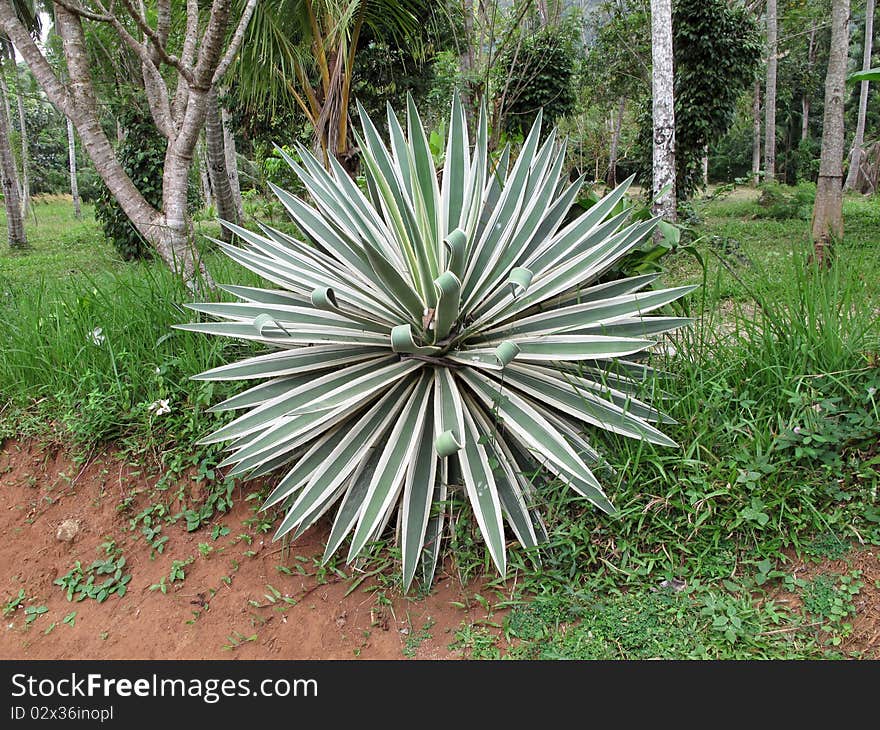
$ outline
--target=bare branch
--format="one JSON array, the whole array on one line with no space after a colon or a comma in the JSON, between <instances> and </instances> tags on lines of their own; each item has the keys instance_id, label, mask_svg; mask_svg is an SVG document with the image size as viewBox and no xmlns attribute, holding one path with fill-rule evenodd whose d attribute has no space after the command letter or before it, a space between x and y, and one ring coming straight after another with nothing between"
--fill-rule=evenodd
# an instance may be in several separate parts
<instances>
[{"instance_id":1,"label":"bare branch","mask_svg":"<svg viewBox=\"0 0 880 730\"><path fill-rule=\"evenodd\" d=\"M135 22L140 30L151 44L153 49L157 52L162 62L176 69L188 82L192 82L192 72L184 66L178 58L168 53L160 36L149 24L133 5L131 0L121 0L129 15ZM114 15L113 24L118 32L123 32L124 28L119 20Z\"/></svg>"},{"instance_id":2,"label":"bare branch","mask_svg":"<svg viewBox=\"0 0 880 730\"><path fill-rule=\"evenodd\" d=\"M157 4L158 15L157 24L157 34L160 42L163 46L167 45L171 27L171 5L170 0L159 0Z\"/></svg>"},{"instance_id":3,"label":"bare branch","mask_svg":"<svg viewBox=\"0 0 880 730\"><path fill-rule=\"evenodd\" d=\"M143 62L142 67L146 95L153 118L160 132L169 139L173 137L176 131L168 97L168 89L156 66L151 62Z\"/></svg>"},{"instance_id":4,"label":"bare branch","mask_svg":"<svg viewBox=\"0 0 880 730\"><path fill-rule=\"evenodd\" d=\"M196 89L207 92L213 82L215 72L219 63L223 44L228 26L231 0L213 0L208 22L200 41L198 51L198 60L192 74L191 89Z\"/></svg>"},{"instance_id":5,"label":"bare branch","mask_svg":"<svg viewBox=\"0 0 880 730\"><path fill-rule=\"evenodd\" d=\"M224 56L218 65L211 83L216 84L224 75L237 54L242 44L248 24L255 10L257 0L248 0L247 4L243 11L238 25L231 39Z\"/></svg>"},{"instance_id":6,"label":"bare branch","mask_svg":"<svg viewBox=\"0 0 880 730\"><path fill-rule=\"evenodd\" d=\"M194 67L195 50L198 39L199 8L198 0L186 0L187 21L181 54L181 61L184 66L190 69ZM189 97L189 85L181 81L178 85L172 104L172 112L175 119L182 119Z\"/></svg>"},{"instance_id":7,"label":"bare branch","mask_svg":"<svg viewBox=\"0 0 880 730\"><path fill-rule=\"evenodd\" d=\"M192 68L194 63L196 44L198 40L198 33L199 11L198 0L187 0L187 17L186 28L181 55L181 60L188 68Z\"/></svg>"},{"instance_id":8,"label":"bare branch","mask_svg":"<svg viewBox=\"0 0 880 730\"><path fill-rule=\"evenodd\" d=\"M84 8L78 3L68 2L68 0L55 0L56 3L66 10L83 18L97 22L112 22L113 18L107 14L100 14L89 11Z\"/></svg>"},{"instance_id":9,"label":"bare branch","mask_svg":"<svg viewBox=\"0 0 880 730\"><path fill-rule=\"evenodd\" d=\"M157 26L156 31L159 42L163 47L167 47L171 24L170 0L158 0L157 5ZM154 44L151 44L150 54L154 64L158 67L160 59L159 53ZM139 10L142 17L146 18L146 12L144 0L139 0Z\"/></svg>"}]
</instances>

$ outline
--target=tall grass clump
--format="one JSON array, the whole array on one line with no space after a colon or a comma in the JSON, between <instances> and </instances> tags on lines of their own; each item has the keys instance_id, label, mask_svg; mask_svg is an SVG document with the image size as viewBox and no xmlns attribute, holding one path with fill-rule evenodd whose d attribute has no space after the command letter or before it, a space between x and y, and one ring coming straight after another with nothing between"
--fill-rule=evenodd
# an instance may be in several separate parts
<instances>
[{"instance_id":1,"label":"tall grass clump","mask_svg":"<svg viewBox=\"0 0 880 730\"><path fill-rule=\"evenodd\" d=\"M721 580L767 568L766 560L787 560L785 549L805 550L816 540L843 545L855 540L880 544L880 504L877 499L880 428L877 313L868 303L859 274L843 266L823 272L808 264L806 250L793 255L781 294L776 281L748 285L752 303L743 304L728 317L720 316L712 286L704 281L703 292L692 297L696 326L672 333L654 363L663 374L654 385L656 402L678 422L666 430L683 448L670 453L647 444L601 434L617 476L611 487L617 496L618 516L589 524L582 520L582 509L560 489L547 496L549 537L541 558L540 592L557 582L560 590L578 576L600 573L613 581L699 576ZM763 296L772 286L774 297Z\"/></svg>"},{"instance_id":2,"label":"tall grass clump","mask_svg":"<svg viewBox=\"0 0 880 730\"><path fill-rule=\"evenodd\" d=\"M4 344L0 358L0 405L6 409L6 435L14 435L30 413L46 428L52 422L76 442L86 445L108 440L147 434L154 438L203 417L201 405L215 397L217 385L189 381L190 372L216 365L227 358L249 352L247 345L212 341L170 327L190 319L179 303L191 296L177 276L157 264L143 264L119 270L9 284L0 301L0 336Z\"/></svg>"}]
</instances>

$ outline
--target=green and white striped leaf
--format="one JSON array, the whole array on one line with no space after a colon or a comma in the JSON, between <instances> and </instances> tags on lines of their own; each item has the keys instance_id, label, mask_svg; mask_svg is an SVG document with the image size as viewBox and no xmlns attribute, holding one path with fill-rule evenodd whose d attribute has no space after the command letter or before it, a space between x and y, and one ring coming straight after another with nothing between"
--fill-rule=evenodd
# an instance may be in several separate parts
<instances>
[{"instance_id":1,"label":"green and white striped leaf","mask_svg":"<svg viewBox=\"0 0 880 730\"><path fill-rule=\"evenodd\" d=\"M404 408L388 439L382 456L378 463L363 500L363 505L352 540L348 560L352 561L371 538L376 527L401 489L408 465L413 460L426 417L426 413L432 379L426 371L411 398Z\"/></svg>"},{"instance_id":2,"label":"green and white striped leaf","mask_svg":"<svg viewBox=\"0 0 880 730\"><path fill-rule=\"evenodd\" d=\"M350 429L336 444L324 461L319 463L310 472L296 471L285 486L280 485L270 498L277 501L288 496L290 490L303 487L278 530L280 534L296 525L315 505L321 503L338 489L363 461L369 450L380 446L382 437L400 413L404 405L404 398L412 395L414 383L402 390L398 387L388 394Z\"/></svg>"},{"instance_id":3,"label":"green and white striped leaf","mask_svg":"<svg viewBox=\"0 0 880 730\"><path fill-rule=\"evenodd\" d=\"M502 576L506 573L506 557L501 505L494 477L487 452L481 441L481 435L475 423L472 412L480 409L474 401L466 399L464 413L466 441L463 451L458 457L458 462L464 482L467 494L480 530L486 542L492 559Z\"/></svg>"},{"instance_id":4,"label":"green and white striped leaf","mask_svg":"<svg viewBox=\"0 0 880 730\"><path fill-rule=\"evenodd\" d=\"M434 421L432 403L429 397L426 406L425 418L417 438L416 450L408 465L404 485L401 512L401 546L404 586L407 590L416 573L421 557L435 492L438 463L434 450Z\"/></svg>"},{"instance_id":5,"label":"green and white striped leaf","mask_svg":"<svg viewBox=\"0 0 880 730\"><path fill-rule=\"evenodd\" d=\"M465 441L465 433L463 407L460 393L451 373L448 368L435 368L434 373L435 380L433 412L435 419L435 450L442 459L459 451L463 446Z\"/></svg>"},{"instance_id":6,"label":"green and white striped leaf","mask_svg":"<svg viewBox=\"0 0 880 730\"><path fill-rule=\"evenodd\" d=\"M359 105L361 132L353 131L366 183L364 191L333 154L323 161L295 142L296 157L278 149L302 185L299 195L271 188L297 226L292 233L259 223L259 231L224 223L237 236L237 246L217 241L217 249L270 284L262 286L225 285L223 300L191 304L200 321L173 326L183 330L259 343L268 351L194 375L193 379L250 383L209 410L237 415L201 441L224 444L226 475L250 478L283 469L283 477L262 506L284 511L275 536L297 537L335 507L325 561L351 536L346 556L351 563L384 532L395 514L404 586L433 579L440 555L449 489L463 489L497 570L506 571L505 523L524 547L533 548L547 539L533 482L554 477L606 513L615 510L595 474L606 477L611 469L595 448L591 433L604 430L666 446L676 445L657 427L672 420L648 402L664 399L649 361L658 337L691 321L662 309L692 290L688 287L652 290L657 273L620 279L606 274L620 259L647 239L659 220L630 223L625 197L631 178L579 215L572 215L584 177L570 183L565 173L566 148L553 129L542 136L539 116L516 155L509 145L490 157L488 115L482 108L471 143L462 100L454 94L440 176L415 103L408 95L405 120L387 107L387 139Z\"/></svg>"}]
</instances>

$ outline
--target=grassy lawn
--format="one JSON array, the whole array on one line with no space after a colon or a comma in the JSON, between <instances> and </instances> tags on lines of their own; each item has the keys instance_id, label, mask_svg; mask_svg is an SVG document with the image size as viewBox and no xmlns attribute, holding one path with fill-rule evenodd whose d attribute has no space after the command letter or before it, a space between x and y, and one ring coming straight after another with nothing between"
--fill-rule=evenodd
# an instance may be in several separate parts
<instances>
[{"instance_id":1,"label":"grassy lawn","mask_svg":"<svg viewBox=\"0 0 880 730\"><path fill-rule=\"evenodd\" d=\"M94 219L94 206L86 204L82 206L82 220L75 220L71 200L62 196L37 196L34 201L26 226L28 238L31 249L23 253L11 252L6 245L0 252L0 286L7 287L18 284L32 285L42 278L57 279L79 274L119 270L122 263L111 245L104 239ZM0 225L5 232L6 222L5 211L0 211Z\"/></svg>"},{"instance_id":2,"label":"grassy lawn","mask_svg":"<svg viewBox=\"0 0 880 730\"><path fill-rule=\"evenodd\" d=\"M707 278L714 296L742 301L752 300L754 292L772 298L779 296L789 285L792 259L803 260L810 252L810 206L801 206L794 218L775 219L767 216L771 212L757 202L760 193L748 188L740 188L716 200L711 198L696 201L694 206L699 222L690 225L697 249L702 253L707 263ZM844 201L845 239L836 251L842 268L858 272L867 297L876 307L880 297L880 276L872 275L880 266L880 200L851 194ZM699 264L686 254L680 254L667 261L667 279L670 284L699 283L702 273ZM721 257L733 268L735 276L721 264Z\"/></svg>"},{"instance_id":3,"label":"grassy lawn","mask_svg":"<svg viewBox=\"0 0 880 730\"><path fill-rule=\"evenodd\" d=\"M493 626L463 625L454 640L464 655L556 658L739 657L799 658L844 656L848 610L858 592L839 575L820 587L835 610L817 618L773 602L772 591L784 589L808 596L820 589L797 581L789 568L794 557L819 558L844 554L854 540L880 546L877 451L880 429L877 308L880 301L880 199L846 198L846 232L832 272L811 272L807 266L809 213L802 205L785 218L758 202L756 191L742 189L696 202L687 237L706 266L685 250L665 258L664 285L705 284L682 305L695 324L670 339L675 354L657 355L665 409L677 422L667 430L681 448L665 449L599 432L594 439L614 470L603 477L619 514L603 516L557 484L543 486L539 499L550 538L539 554L510 547L508 580L494 580L487 555L461 496L451 496L456 518L448 533L449 558L461 579L489 578L477 599L505 612L500 640ZM191 321L186 291L158 262L126 264L102 238L89 206L75 222L68 200L38 201L28 229L34 250L15 254L0 249L0 335L5 343L0 359L0 436L36 435L83 447L110 439L141 459L154 458L162 469L174 475L195 467L226 491L227 482L213 471L222 458L219 446L191 447L218 422L206 407L239 390L226 384L191 381L188 376L251 352L252 348L170 329L172 324ZM212 254L208 264L219 282L256 283L239 268ZM172 410L159 426L151 416L150 405L167 398ZM382 569L392 583L400 566L389 560ZM217 232L212 223L198 222L200 232Z\"/></svg>"}]
</instances>

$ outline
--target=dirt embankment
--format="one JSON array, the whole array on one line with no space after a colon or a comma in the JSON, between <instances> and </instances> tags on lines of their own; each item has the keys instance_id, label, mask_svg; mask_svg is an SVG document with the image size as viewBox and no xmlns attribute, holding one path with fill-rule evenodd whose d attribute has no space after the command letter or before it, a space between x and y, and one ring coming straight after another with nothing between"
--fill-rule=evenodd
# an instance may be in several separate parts
<instances>
[{"instance_id":1,"label":"dirt embankment","mask_svg":"<svg viewBox=\"0 0 880 730\"><path fill-rule=\"evenodd\" d=\"M0 659L208 659L213 658L278 659L440 659L460 657L449 645L461 624L487 617L483 609L471 599L476 586L463 587L454 576L442 574L428 597L403 597L397 588L369 578L353 588L352 581L319 569L327 525L318 525L285 549L259 528L246 493L235 494L234 507L195 532L187 532L184 520L162 525L161 537L167 537L160 555L142 533L142 522L132 529L131 518L150 506L156 480L137 465L122 461L109 451L92 455L83 463L74 463L69 454L28 443L6 442L0 452L0 602L3 606ZM97 587L109 579L113 588L130 575L122 596L113 592L101 602L92 597L68 602L66 589L53 582L66 576L73 586L88 586L90 574ZM87 570L97 561L111 561L110 573ZM83 574L71 571L79 560ZM119 559L126 559L116 580Z\"/></svg>"},{"instance_id":2,"label":"dirt embankment","mask_svg":"<svg viewBox=\"0 0 880 730\"><path fill-rule=\"evenodd\" d=\"M463 586L452 569L441 570L429 596L402 596L398 586L382 576L363 576L347 567L347 578L319 565L329 526L321 523L285 548L270 538L275 525L263 524L247 491L237 491L231 511L214 514L203 527L188 533L184 518L168 524L156 513L153 525L162 527L150 540L143 534L144 520L131 521L153 506L164 505L172 516L184 507L169 496L184 489L190 507L199 507L205 497L197 483L188 478L162 492L155 491L157 477L108 450L77 462L67 452L35 444L10 441L0 446L0 616L0 659L406 659L457 659L463 655L451 646L458 628L477 622L501 623L501 612L490 616L473 594L487 591L479 583ZM793 557L784 569L803 582L822 576L857 575L861 587L852 598L853 613L839 616L851 626L838 649L849 655L880 659L880 552L862 548L840 559L806 563ZM764 598L796 610L806 610L803 592L789 592L780 586ZM124 595L114 592L97 601L105 580L114 591L124 584ZM60 578L74 587L74 601L68 601L66 588L55 583ZM80 588L95 596L76 601ZM796 627L784 625L774 631L789 632ZM835 610L829 594L826 610Z\"/></svg>"}]
</instances>

